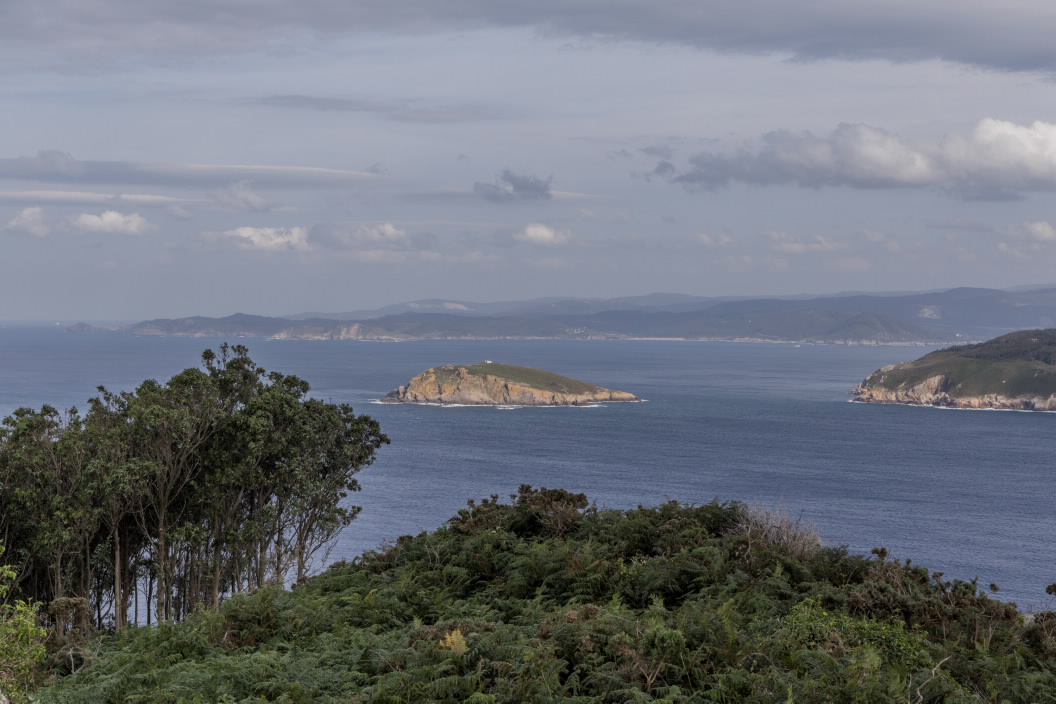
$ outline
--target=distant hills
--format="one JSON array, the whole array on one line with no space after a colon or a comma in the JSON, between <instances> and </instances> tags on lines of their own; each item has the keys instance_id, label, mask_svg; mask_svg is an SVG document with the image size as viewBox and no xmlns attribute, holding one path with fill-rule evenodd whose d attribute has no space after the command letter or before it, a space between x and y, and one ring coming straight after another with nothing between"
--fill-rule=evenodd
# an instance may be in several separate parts
<instances>
[{"instance_id":1,"label":"distant hills","mask_svg":"<svg viewBox=\"0 0 1056 704\"><path fill-rule=\"evenodd\" d=\"M309 313L278 317L238 314L222 318L193 317L144 321L128 328L136 335L374 340L533 338L592 339L666 338L859 344L939 344L984 339L1017 329L1056 327L1056 286L1020 291L974 288L907 294L845 294L821 297L773 298L705 298L671 293L609 299L546 298L527 301L483 303L438 299L415 301L378 309L335 314Z\"/></svg>"}]
</instances>

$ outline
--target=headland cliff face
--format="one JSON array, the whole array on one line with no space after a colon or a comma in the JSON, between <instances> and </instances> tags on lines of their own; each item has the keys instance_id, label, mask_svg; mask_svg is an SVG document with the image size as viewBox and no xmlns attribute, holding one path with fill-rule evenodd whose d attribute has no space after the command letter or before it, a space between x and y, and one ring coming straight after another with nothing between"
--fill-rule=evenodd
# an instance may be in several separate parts
<instances>
[{"instance_id":1,"label":"headland cliff face","mask_svg":"<svg viewBox=\"0 0 1056 704\"><path fill-rule=\"evenodd\" d=\"M560 383L549 384L554 388L545 388L501 375L469 371L475 367L448 366L429 369L415 377L405 386L400 386L380 400L386 403L421 403L459 405L575 406L606 402L632 402L642 400L633 394L604 388L576 381L573 388L563 388ZM555 375L549 375L557 379L566 379Z\"/></svg>"},{"instance_id":2,"label":"headland cliff face","mask_svg":"<svg viewBox=\"0 0 1056 704\"><path fill-rule=\"evenodd\" d=\"M898 366L892 365L879 370L852 390L857 402L920 405L954 408L977 409L1056 411L1056 394L1047 395L1029 394L1006 395L999 393L988 393L976 395L960 395L956 393L955 385L948 375L937 374L915 384L888 388L883 385L885 373L895 370Z\"/></svg>"}]
</instances>

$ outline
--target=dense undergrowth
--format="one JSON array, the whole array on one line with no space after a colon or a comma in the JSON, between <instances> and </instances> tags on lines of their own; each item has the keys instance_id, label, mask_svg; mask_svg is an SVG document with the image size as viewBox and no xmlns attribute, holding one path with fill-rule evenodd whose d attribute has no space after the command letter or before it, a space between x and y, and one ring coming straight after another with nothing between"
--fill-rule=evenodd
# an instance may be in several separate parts
<instances>
[{"instance_id":1,"label":"dense undergrowth","mask_svg":"<svg viewBox=\"0 0 1056 704\"><path fill-rule=\"evenodd\" d=\"M982 596L974 583L946 580L922 567L893 560L881 549L870 559L825 546L795 525L733 503L686 506L675 503L626 511L594 509L581 494L523 487L511 505L489 499L469 505L439 531L402 538L387 549L333 567L289 592L275 586L229 599L216 611L202 611L180 624L131 629L97 642L94 660L76 674L55 678L36 694L43 702L468 702L670 702L1056 702L1056 614L1038 614L1029 625L1013 606Z\"/></svg>"}]
</instances>

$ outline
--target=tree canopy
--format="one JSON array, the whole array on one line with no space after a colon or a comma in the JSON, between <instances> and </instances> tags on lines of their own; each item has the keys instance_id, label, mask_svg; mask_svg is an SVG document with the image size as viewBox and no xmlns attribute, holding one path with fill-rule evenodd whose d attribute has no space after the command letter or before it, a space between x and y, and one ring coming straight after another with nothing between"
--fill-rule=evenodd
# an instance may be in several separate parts
<instances>
[{"instance_id":1,"label":"tree canopy","mask_svg":"<svg viewBox=\"0 0 1056 704\"><path fill-rule=\"evenodd\" d=\"M344 502L349 492L360 489L354 474L373 462L377 449L389 441L373 418L355 414L351 407L309 397L310 384L297 377L264 370L251 360L245 347L225 345L203 353L201 367L186 369L165 382L145 380L135 390L114 392L100 386L87 411L20 408L0 423L0 542L8 547L5 558L18 576L11 595L47 605L49 625L58 638L80 636L98 627L183 619L201 605L214 606L233 593L307 578L316 557L360 511Z\"/></svg>"}]
</instances>

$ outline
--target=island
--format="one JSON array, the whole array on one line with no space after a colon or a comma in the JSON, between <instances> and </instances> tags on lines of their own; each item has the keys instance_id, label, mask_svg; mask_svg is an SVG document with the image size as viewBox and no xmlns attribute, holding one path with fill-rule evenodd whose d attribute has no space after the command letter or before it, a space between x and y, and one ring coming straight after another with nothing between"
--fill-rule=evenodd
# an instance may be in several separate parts
<instances>
[{"instance_id":1,"label":"island","mask_svg":"<svg viewBox=\"0 0 1056 704\"><path fill-rule=\"evenodd\" d=\"M853 390L854 400L859 402L923 405L957 408L1056 411L1056 329L1018 331L976 344L956 346L932 352L914 361L883 367L872 374Z\"/></svg>"},{"instance_id":2,"label":"island","mask_svg":"<svg viewBox=\"0 0 1056 704\"><path fill-rule=\"evenodd\" d=\"M451 365L431 368L411 379L407 385L398 387L380 400L385 403L416 403L454 405L576 406L610 402L629 402L642 401L639 397L630 393L612 390L543 370L529 367L497 363L488 360L480 363L466 366Z\"/></svg>"}]
</instances>

